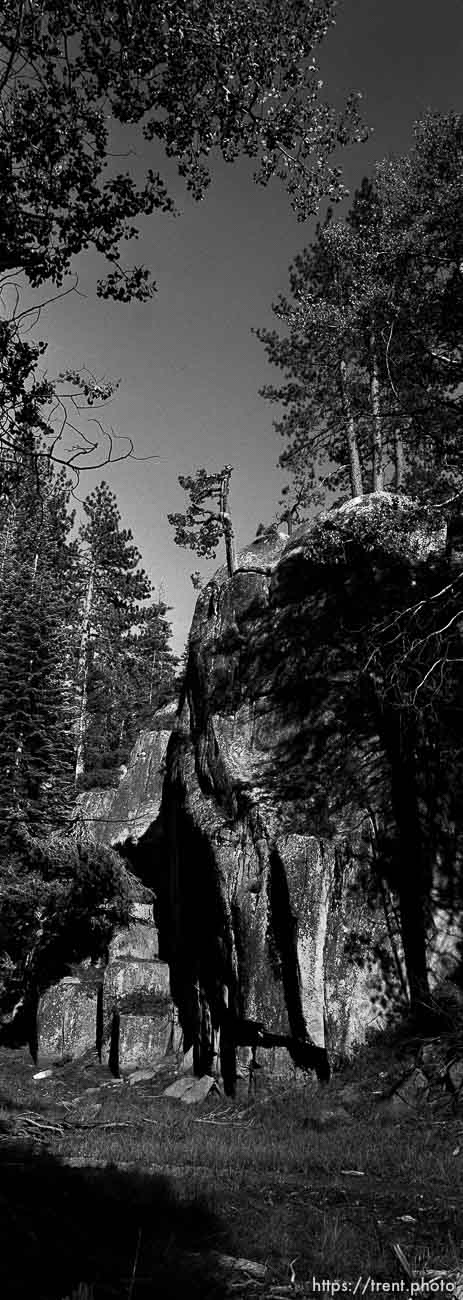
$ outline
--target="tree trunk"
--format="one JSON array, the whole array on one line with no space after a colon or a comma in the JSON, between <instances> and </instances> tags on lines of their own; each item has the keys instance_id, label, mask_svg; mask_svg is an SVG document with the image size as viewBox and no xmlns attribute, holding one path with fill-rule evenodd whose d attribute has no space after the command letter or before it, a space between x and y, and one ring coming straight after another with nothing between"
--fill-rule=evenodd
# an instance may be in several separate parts
<instances>
[{"instance_id":1,"label":"tree trunk","mask_svg":"<svg viewBox=\"0 0 463 1300\"><path fill-rule=\"evenodd\" d=\"M341 358L340 365L340 382L343 407L346 425L346 437L349 463L350 481L352 497L363 496L363 486L361 465L355 425L347 387L347 369L345 361Z\"/></svg>"},{"instance_id":2,"label":"tree trunk","mask_svg":"<svg viewBox=\"0 0 463 1300\"><path fill-rule=\"evenodd\" d=\"M83 626L79 653L78 672L78 681L81 681L81 696L77 734L75 773L75 784L84 773L84 748L86 724L88 676L88 650L90 635L90 619L92 607L95 572L95 564L93 563L90 570L85 602Z\"/></svg>"},{"instance_id":3,"label":"tree trunk","mask_svg":"<svg viewBox=\"0 0 463 1300\"><path fill-rule=\"evenodd\" d=\"M226 467L226 471L222 479L220 487L220 516L222 520L226 552L227 565L229 576L232 576L236 569L236 553L235 538L231 518L228 509L228 502L230 478L232 470L231 467Z\"/></svg>"},{"instance_id":4,"label":"tree trunk","mask_svg":"<svg viewBox=\"0 0 463 1300\"><path fill-rule=\"evenodd\" d=\"M404 463L404 457L403 442L401 434L398 428L396 427L393 434L394 452L394 487L396 491L400 491L403 485L405 464Z\"/></svg>"},{"instance_id":5,"label":"tree trunk","mask_svg":"<svg viewBox=\"0 0 463 1300\"><path fill-rule=\"evenodd\" d=\"M10 544L13 534L13 525L16 508L12 502L8 507L4 528L3 551L1 564L0 579L3 583L5 572L6 561L8 556Z\"/></svg>"},{"instance_id":6,"label":"tree trunk","mask_svg":"<svg viewBox=\"0 0 463 1300\"><path fill-rule=\"evenodd\" d=\"M297 503L287 509L281 517L281 523L287 523L288 535L289 537L293 534L295 523L297 524L299 520L299 507Z\"/></svg>"},{"instance_id":7,"label":"tree trunk","mask_svg":"<svg viewBox=\"0 0 463 1300\"><path fill-rule=\"evenodd\" d=\"M407 882L407 874L410 870L410 864L407 868L402 860L401 872L404 878L401 882L399 893L399 902L401 930L410 996L410 1009L417 1023L424 1024L429 1021L432 1004L426 957L426 928L423 901L413 890L413 882Z\"/></svg>"},{"instance_id":8,"label":"tree trunk","mask_svg":"<svg viewBox=\"0 0 463 1300\"><path fill-rule=\"evenodd\" d=\"M380 732L390 764L392 804L398 835L399 858L398 885L400 924L412 1013L420 1024L429 1019L432 1001L429 984L426 949L427 928L432 880L420 816L416 766L419 759L413 751L412 737L404 733L404 722L399 710L388 709L381 712Z\"/></svg>"},{"instance_id":9,"label":"tree trunk","mask_svg":"<svg viewBox=\"0 0 463 1300\"><path fill-rule=\"evenodd\" d=\"M151 665L150 677L149 694L149 707L151 708L152 704L154 688L154 679L156 663L156 650L153 650Z\"/></svg>"},{"instance_id":10,"label":"tree trunk","mask_svg":"<svg viewBox=\"0 0 463 1300\"><path fill-rule=\"evenodd\" d=\"M15 770L19 769L23 752L24 736L24 730L22 726L17 743L15 757ZM31 593L34 592L37 574L39 554L36 552L33 563L31 583ZM29 663L27 681L28 688L31 681L34 663L31 656Z\"/></svg>"},{"instance_id":11,"label":"tree trunk","mask_svg":"<svg viewBox=\"0 0 463 1300\"><path fill-rule=\"evenodd\" d=\"M232 576L236 569L236 550L234 533L230 517L227 513L223 519L227 566L229 575Z\"/></svg>"},{"instance_id":12,"label":"tree trunk","mask_svg":"<svg viewBox=\"0 0 463 1300\"><path fill-rule=\"evenodd\" d=\"M370 352L370 396L372 416L372 491L382 491L384 486L383 452L380 404L380 392L378 366L375 335L372 329L369 342Z\"/></svg>"}]
</instances>

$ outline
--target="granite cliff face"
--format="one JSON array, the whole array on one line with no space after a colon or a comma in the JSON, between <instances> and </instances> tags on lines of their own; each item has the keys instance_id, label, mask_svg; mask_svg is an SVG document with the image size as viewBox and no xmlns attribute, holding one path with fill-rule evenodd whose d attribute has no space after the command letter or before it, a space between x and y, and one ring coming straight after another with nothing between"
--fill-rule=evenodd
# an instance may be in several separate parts
<instances>
[{"instance_id":1,"label":"granite cliff face","mask_svg":"<svg viewBox=\"0 0 463 1300\"><path fill-rule=\"evenodd\" d=\"M375 726L375 714L357 699L359 630L364 619L381 612L383 583L395 584L405 603L416 566L435 564L445 548L445 528L421 527L405 504L384 492L350 503L291 535L273 529L241 553L232 578L222 568L199 596L192 626L185 694L167 752L162 808L164 864L156 885L160 907L161 947L170 965L172 990L187 1040L195 1045L197 1068L209 1068L216 1045L214 1031L222 1025L223 1071L233 1081L235 1065L226 1034L248 1051L256 1038L267 1048L275 1070L311 1063L309 1044L345 1053L405 997L406 977L397 916L397 903L376 869L377 831L391 820L391 776L389 759ZM440 932L439 945L444 954L454 939Z\"/></svg>"},{"instance_id":2,"label":"granite cliff face","mask_svg":"<svg viewBox=\"0 0 463 1300\"><path fill-rule=\"evenodd\" d=\"M80 826L95 842L110 845L136 844L151 829L156 827L161 804L167 745L176 719L177 706L174 702L157 711L153 716L150 729L141 732L133 748L127 768L123 769L118 787L103 790L93 789L80 795L78 801Z\"/></svg>"},{"instance_id":3,"label":"granite cliff face","mask_svg":"<svg viewBox=\"0 0 463 1300\"><path fill-rule=\"evenodd\" d=\"M291 1075L301 1065L327 1077L327 1054L346 1053L406 1000L408 990L402 934L413 950L416 898L400 889L385 869L383 856L393 842L400 876L416 882L408 864L418 850L419 825L406 801L422 794L407 788L407 767L394 775L394 714L386 729L360 658L365 654L365 630L397 601L400 608L415 600L416 573L431 575L445 554L446 528L423 520L413 503L384 492L347 503L292 533L270 529L240 553L234 575L221 568L198 598L190 636L186 682L180 706L155 715L152 731L142 733L117 790L81 796L81 817L96 839L122 847L135 871L155 892L155 919L159 932L159 961L169 964L171 992L183 1032L183 1052L193 1048L194 1071L201 1074L220 1065L227 1090L233 1093L238 1067L255 1067L255 1050L271 1072ZM435 979L454 967L461 935L450 913L440 906L427 921L428 963Z\"/></svg>"}]
</instances>

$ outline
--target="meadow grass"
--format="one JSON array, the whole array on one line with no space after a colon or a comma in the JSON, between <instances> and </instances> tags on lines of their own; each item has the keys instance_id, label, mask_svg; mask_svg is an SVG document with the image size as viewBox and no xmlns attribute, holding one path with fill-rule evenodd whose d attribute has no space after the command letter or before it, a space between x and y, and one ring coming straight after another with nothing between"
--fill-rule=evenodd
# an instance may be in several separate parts
<instances>
[{"instance_id":1,"label":"meadow grass","mask_svg":"<svg viewBox=\"0 0 463 1300\"><path fill-rule=\"evenodd\" d=\"M389 1283L405 1276L393 1247L398 1245L412 1268L457 1268L463 1234L463 1116L450 1106L439 1119L433 1110L396 1122L375 1094L399 1073L397 1065L382 1049L336 1075L327 1089L318 1090L312 1081L295 1091L286 1085L267 1092L264 1079L255 1097L234 1102L219 1096L191 1108L162 1096L159 1080L130 1087L124 1083L107 1087L108 1075L94 1062L55 1070L52 1079L33 1083L33 1067L23 1053L0 1053L0 1132L4 1156L2 1235L11 1275L1 1297L31 1296L36 1300L64 1300L80 1283L92 1288L92 1300L129 1296L136 1243L141 1228L142 1241L131 1300L147 1295L170 1297L186 1286L189 1296L225 1295L223 1278L216 1273L211 1250L266 1263L270 1285L312 1284L312 1278L355 1282L360 1275ZM18 1221L34 1242L35 1290L25 1290L23 1262L15 1281ZM55 1272L40 1279L43 1254L56 1258ZM242 1296L263 1295L262 1286L245 1285ZM27 1113L35 1117L34 1142L27 1127ZM346 1085L354 1086L354 1098L345 1103Z\"/></svg>"}]
</instances>

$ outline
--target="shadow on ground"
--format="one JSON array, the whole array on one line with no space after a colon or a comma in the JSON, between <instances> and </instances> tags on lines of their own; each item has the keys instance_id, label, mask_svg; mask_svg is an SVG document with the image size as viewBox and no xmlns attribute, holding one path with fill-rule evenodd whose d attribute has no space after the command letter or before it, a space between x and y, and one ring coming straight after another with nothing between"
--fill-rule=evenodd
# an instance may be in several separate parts
<instances>
[{"instance_id":1,"label":"shadow on ground","mask_svg":"<svg viewBox=\"0 0 463 1300\"><path fill-rule=\"evenodd\" d=\"M108 1165L104 1170L68 1168L52 1157L16 1140L1 1140L0 1193L0 1293L3 1300L65 1300L82 1282L93 1286L94 1300L117 1300L130 1294L134 1300L156 1295L156 1300L172 1300L182 1294L207 1300L218 1300L225 1295L224 1285L207 1253L212 1250L227 1251L226 1232L204 1201L183 1199L166 1177L120 1171ZM139 1247L135 1283L130 1289L138 1242Z\"/></svg>"}]
</instances>

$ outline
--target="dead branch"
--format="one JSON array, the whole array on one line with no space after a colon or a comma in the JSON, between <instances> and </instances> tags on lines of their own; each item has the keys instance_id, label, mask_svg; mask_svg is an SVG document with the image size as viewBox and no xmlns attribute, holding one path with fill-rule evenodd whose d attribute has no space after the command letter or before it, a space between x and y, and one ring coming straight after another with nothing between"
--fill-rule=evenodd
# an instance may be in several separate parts
<instances>
[{"instance_id":1,"label":"dead branch","mask_svg":"<svg viewBox=\"0 0 463 1300\"><path fill-rule=\"evenodd\" d=\"M15 1137L22 1137L45 1142L50 1135L64 1136L63 1128L60 1124L55 1124L44 1121L42 1117L30 1112L23 1112L15 1115L11 1131Z\"/></svg>"}]
</instances>

